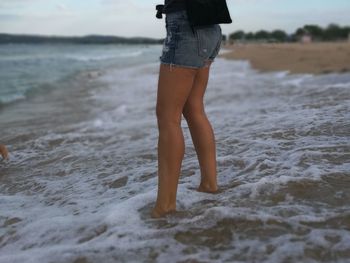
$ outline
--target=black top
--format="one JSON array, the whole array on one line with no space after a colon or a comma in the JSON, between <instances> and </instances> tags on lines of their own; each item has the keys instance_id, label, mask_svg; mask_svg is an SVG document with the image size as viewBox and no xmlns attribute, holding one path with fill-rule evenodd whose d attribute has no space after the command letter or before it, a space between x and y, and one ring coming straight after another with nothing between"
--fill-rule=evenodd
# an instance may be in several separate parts
<instances>
[{"instance_id":1,"label":"black top","mask_svg":"<svg viewBox=\"0 0 350 263\"><path fill-rule=\"evenodd\" d=\"M165 0L165 6L168 2L172 1L166 8L164 11L165 14L178 11L185 10L186 10L186 0Z\"/></svg>"}]
</instances>

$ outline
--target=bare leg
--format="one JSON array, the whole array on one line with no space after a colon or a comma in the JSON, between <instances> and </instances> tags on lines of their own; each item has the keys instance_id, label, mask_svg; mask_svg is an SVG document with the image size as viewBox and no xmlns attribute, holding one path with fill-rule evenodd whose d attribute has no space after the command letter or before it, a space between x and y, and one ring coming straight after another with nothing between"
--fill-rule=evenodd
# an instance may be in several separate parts
<instances>
[{"instance_id":1,"label":"bare leg","mask_svg":"<svg viewBox=\"0 0 350 263\"><path fill-rule=\"evenodd\" d=\"M191 92L185 104L183 111L184 116L188 124L200 165L201 177L201 182L198 191L213 193L218 191L217 183L216 160L216 152L215 139L212 127L205 113L203 101L209 77L210 66L198 70L193 85Z\"/></svg>"},{"instance_id":2,"label":"bare leg","mask_svg":"<svg viewBox=\"0 0 350 263\"><path fill-rule=\"evenodd\" d=\"M0 145L0 155L1 155L3 159L8 159L8 151L5 145Z\"/></svg>"},{"instance_id":3,"label":"bare leg","mask_svg":"<svg viewBox=\"0 0 350 263\"><path fill-rule=\"evenodd\" d=\"M157 116L159 133L158 146L158 192L156 204L152 212L151 216L156 218L164 216L165 214L176 210L176 198L178 182L180 174L182 161L184 154L184 139L181 127L181 118L183 107L191 90L197 69L178 67L173 67L170 69L168 65L161 64L160 69L158 87L156 112Z\"/></svg>"}]
</instances>

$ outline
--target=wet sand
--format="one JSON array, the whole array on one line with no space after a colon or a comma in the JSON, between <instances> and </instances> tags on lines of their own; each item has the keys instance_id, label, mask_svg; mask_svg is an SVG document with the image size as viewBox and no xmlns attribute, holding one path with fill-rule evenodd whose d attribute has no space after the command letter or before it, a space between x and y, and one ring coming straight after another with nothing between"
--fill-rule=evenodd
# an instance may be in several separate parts
<instances>
[{"instance_id":1,"label":"wet sand","mask_svg":"<svg viewBox=\"0 0 350 263\"><path fill-rule=\"evenodd\" d=\"M321 74L337 72L350 72L350 42L341 42L339 43L315 43L303 44L299 43L275 44L241 44L227 45L223 48L229 51L219 55L227 59L242 60L249 60L253 68L262 71L288 71L291 73L300 73Z\"/></svg>"},{"instance_id":2,"label":"wet sand","mask_svg":"<svg viewBox=\"0 0 350 263\"><path fill-rule=\"evenodd\" d=\"M157 196L157 148L158 132L155 108L159 67L158 56L163 46L109 45L0 45L0 79L0 91L8 91L5 79L14 88L17 83L32 84L34 89L29 96L2 107L0 113L0 143L7 146L10 154L8 161L0 161L0 263L24 262L57 263L101 262L105 263L126 262L271 262L275 263L296 262L348 262L350 257L350 103L350 74L301 75L276 72L261 74L247 65L247 62L218 59L212 69L205 96L206 111L214 130L217 144L217 167L219 194L209 194L195 191L201 178L200 167L189 129L184 120L181 125L186 146L177 193L177 211L161 219L149 218Z\"/></svg>"}]
</instances>

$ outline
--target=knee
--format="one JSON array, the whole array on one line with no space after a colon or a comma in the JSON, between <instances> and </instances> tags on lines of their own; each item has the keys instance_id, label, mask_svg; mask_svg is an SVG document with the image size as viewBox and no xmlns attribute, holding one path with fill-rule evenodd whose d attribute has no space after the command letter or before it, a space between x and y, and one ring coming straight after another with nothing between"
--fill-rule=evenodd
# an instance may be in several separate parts
<instances>
[{"instance_id":1,"label":"knee","mask_svg":"<svg viewBox=\"0 0 350 263\"><path fill-rule=\"evenodd\" d=\"M204 110L195 110L191 111L183 111L183 115L187 122L188 123L197 123L201 122L207 118L205 113Z\"/></svg>"},{"instance_id":2,"label":"knee","mask_svg":"<svg viewBox=\"0 0 350 263\"><path fill-rule=\"evenodd\" d=\"M206 118L203 102L201 101L191 102L193 101L187 101L187 102L184 107L182 113L187 122L194 122L199 121L204 119L202 118Z\"/></svg>"},{"instance_id":3,"label":"knee","mask_svg":"<svg viewBox=\"0 0 350 263\"><path fill-rule=\"evenodd\" d=\"M157 105L156 108L156 115L159 128L163 127L176 126L180 126L181 124L181 113L182 112L178 113L175 111L171 111L164 107Z\"/></svg>"}]
</instances>

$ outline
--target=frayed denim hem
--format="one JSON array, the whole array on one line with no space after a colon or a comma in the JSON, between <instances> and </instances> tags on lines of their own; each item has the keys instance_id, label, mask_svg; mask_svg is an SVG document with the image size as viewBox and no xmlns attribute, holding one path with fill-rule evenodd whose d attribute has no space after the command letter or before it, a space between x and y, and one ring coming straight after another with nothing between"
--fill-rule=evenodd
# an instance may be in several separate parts
<instances>
[{"instance_id":1,"label":"frayed denim hem","mask_svg":"<svg viewBox=\"0 0 350 263\"><path fill-rule=\"evenodd\" d=\"M208 63L207 62L210 62L210 65L213 61L214 63L214 59L207 59L205 65L201 67L197 67L185 65L170 63L160 61L160 63L166 65L170 65L170 69L171 71L172 67L179 67L193 69L199 69L203 68L208 67Z\"/></svg>"}]
</instances>

